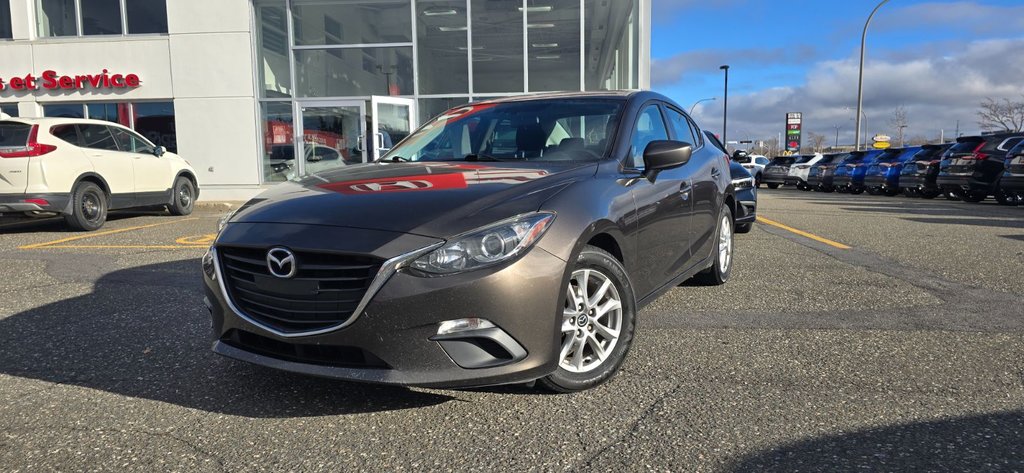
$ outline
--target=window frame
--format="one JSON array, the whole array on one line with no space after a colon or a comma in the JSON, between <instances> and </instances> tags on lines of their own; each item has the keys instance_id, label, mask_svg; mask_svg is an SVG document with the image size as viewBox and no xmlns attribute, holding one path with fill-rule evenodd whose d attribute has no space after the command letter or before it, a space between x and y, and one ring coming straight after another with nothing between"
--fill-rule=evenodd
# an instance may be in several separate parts
<instances>
[{"instance_id":1,"label":"window frame","mask_svg":"<svg viewBox=\"0 0 1024 473\"><path fill-rule=\"evenodd\" d=\"M693 121L687 114L671 104L662 102L664 109L663 114L667 116L669 110L678 113L679 113L686 122L692 138L694 138L699 142L690 143L694 152L695 151L702 149L704 145L703 131L699 129ZM669 127L671 132L669 137L678 141L684 141L675 136L675 132L674 127ZM666 119L666 124L668 124L670 120Z\"/></svg>"},{"instance_id":2,"label":"window frame","mask_svg":"<svg viewBox=\"0 0 1024 473\"><path fill-rule=\"evenodd\" d=\"M82 0L73 0L75 19L75 34L63 35L44 35L40 27L39 18L43 0L35 0L33 3L34 11L35 27L37 39L45 40L55 38L113 37L138 36L165 36L169 34L169 31L153 33L130 33L128 25L127 0L118 0L119 6L119 16L121 29L121 33L117 34L84 34L84 28L82 10ZM164 2L164 23L169 25L167 19L167 0L159 0Z\"/></svg>"}]
</instances>

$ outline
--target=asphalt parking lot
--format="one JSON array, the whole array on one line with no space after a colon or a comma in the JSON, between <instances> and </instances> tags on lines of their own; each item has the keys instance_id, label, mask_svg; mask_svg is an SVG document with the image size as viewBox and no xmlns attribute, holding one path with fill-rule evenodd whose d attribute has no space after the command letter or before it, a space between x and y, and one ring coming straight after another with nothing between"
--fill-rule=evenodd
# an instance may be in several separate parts
<instances>
[{"instance_id":1,"label":"asphalt parking lot","mask_svg":"<svg viewBox=\"0 0 1024 473\"><path fill-rule=\"evenodd\" d=\"M220 215L210 210L180 219L154 213L117 213L99 233L68 233L52 220L0 227L0 422L0 464L5 471L129 470L133 471L410 470L670 470L675 471L1024 470L1024 209L985 204L782 191L762 191L759 213L771 221L738 238L733 279L723 288L681 286L641 312L636 343L620 375L599 389L572 395L548 395L517 386L461 391L392 388L307 378L239 363L212 355L199 283L199 263Z\"/></svg>"}]
</instances>

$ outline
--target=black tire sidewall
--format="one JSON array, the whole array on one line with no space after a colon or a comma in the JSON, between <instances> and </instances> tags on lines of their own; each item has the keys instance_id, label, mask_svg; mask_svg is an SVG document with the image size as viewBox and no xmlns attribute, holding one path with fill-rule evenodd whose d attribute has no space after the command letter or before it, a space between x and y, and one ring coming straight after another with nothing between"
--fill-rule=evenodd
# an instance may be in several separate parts
<instances>
[{"instance_id":1,"label":"black tire sidewall","mask_svg":"<svg viewBox=\"0 0 1024 473\"><path fill-rule=\"evenodd\" d=\"M106 194L100 187L93 183L89 182L83 182L76 187L72 194L72 206L71 213L65 216L66 223L76 231L93 231L102 227L106 220L109 205ZM91 194L95 196L99 203L99 216L94 222L87 219L82 210L82 201L87 194Z\"/></svg>"},{"instance_id":2,"label":"black tire sidewall","mask_svg":"<svg viewBox=\"0 0 1024 473\"><path fill-rule=\"evenodd\" d=\"M619 338L608 359L595 370L584 373L573 373L558 367L554 373L540 380L542 385L556 392L572 392L584 390L594 387L608 380L617 373L631 348L635 327L636 306L631 284L623 266L610 254L596 247L587 246L580 253L570 272L588 268L598 270L611 279L619 293L622 305L622 325ZM566 289L563 289L557 312L560 318ZM556 347L556 357L561 347Z\"/></svg>"},{"instance_id":3,"label":"black tire sidewall","mask_svg":"<svg viewBox=\"0 0 1024 473\"><path fill-rule=\"evenodd\" d=\"M191 214L195 204L195 187L188 178L181 176L176 179L176 180L172 189L172 201L169 207L172 214L181 216ZM188 207L181 206L178 196L180 191L183 187L187 187L190 193L190 203Z\"/></svg>"}]
</instances>

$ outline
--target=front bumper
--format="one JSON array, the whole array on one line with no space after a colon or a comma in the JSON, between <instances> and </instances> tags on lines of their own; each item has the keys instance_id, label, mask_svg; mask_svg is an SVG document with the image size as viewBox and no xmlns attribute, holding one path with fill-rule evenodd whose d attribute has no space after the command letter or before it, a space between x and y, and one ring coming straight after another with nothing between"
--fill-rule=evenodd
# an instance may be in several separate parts
<instances>
[{"instance_id":1,"label":"front bumper","mask_svg":"<svg viewBox=\"0 0 1024 473\"><path fill-rule=\"evenodd\" d=\"M70 194L50 193L43 194L0 194L0 214L13 213L22 213L45 212L64 213L68 210L70 198ZM30 202L34 200L41 200L46 202L46 205L39 202Z\"/></svg>"},{"instance_id":2,"label":"front bumper","mask_svg":"<svg viewBox=\"0 0 1024 473\"><path fill-rule=\"evenodd\" d=\"M273 368L317 376L364 382L430 387L468 387L529 381L549 374L557 368L563 289L567 275L567 263L536 246L518 259L499 266L442 277L420 277L402 270L391 275L349 326L310 336L282 336L239 313L223 291L219 281L204 275L206 297L212 317L213 350L221 355ZM226 228L218 243L264 248L287 244L293 247L366 254L386 259L431 245L437 241L417 236L358 229L291 225L235 223ZM465 318L485 318L494 324L500 333L486 329L440 338L436 335L440 322ZM468 344L495 355L493 360L466 360ZM484 339L496 340L514 348L505 351ZM265 235L287 235L292 241L283 242Z\"/></svg>"}]
</instances>

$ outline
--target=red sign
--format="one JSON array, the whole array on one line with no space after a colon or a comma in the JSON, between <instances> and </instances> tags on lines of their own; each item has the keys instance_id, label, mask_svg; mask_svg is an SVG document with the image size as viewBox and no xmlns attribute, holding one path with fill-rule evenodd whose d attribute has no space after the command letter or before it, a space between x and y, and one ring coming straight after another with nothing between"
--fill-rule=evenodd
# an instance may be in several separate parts
<instances>
[{"instance_id":1,"label":"red sign","mask_svg":"<svg viewBox=\"0 0 1024 473\"><path fill-rule=\"evenodd\" d=\"M0 91L9 88L13 90L73 90L96 89L121 89L136 88L141 86L141 78L135 73L124 74L116 73L112 74L104 68L100 74L72 75L61 75L52 70L45 70L41 76L37 77L30 73L23 76L6 78L0 77Z\"/></svg>"}]
</instances>

